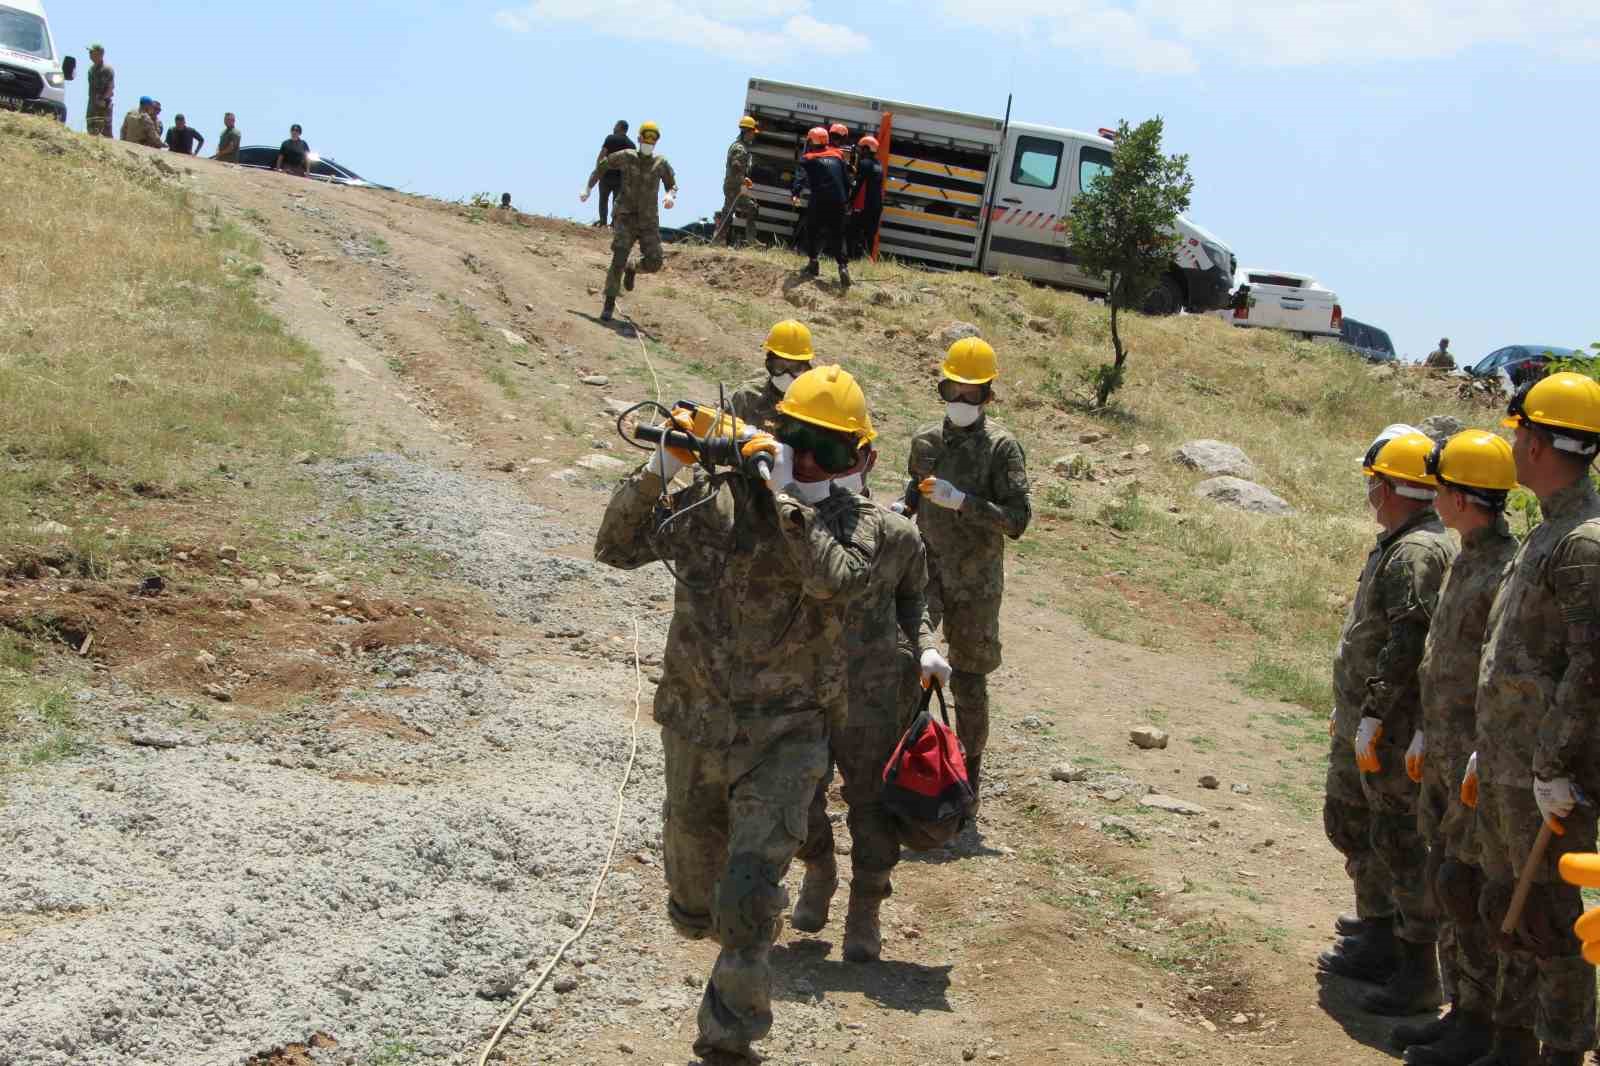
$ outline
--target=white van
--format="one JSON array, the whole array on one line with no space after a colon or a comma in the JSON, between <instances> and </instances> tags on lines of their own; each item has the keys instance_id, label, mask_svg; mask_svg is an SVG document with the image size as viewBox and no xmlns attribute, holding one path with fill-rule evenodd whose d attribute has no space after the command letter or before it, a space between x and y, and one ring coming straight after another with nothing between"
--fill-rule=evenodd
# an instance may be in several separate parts
<instances>
[{"instance_id":1,"label":"white van","mask_svg":"<svg viewBox=\"0 0 1600 1066\"><path fill-rule=\"evenodd\" d=\"M852 140L864 133L875 133L888 150L879 247L887 254L949 268L1014 273L1030 279L1097 294L1106 292L1106 280L1083 269L1071 246L1067 221L1073 200L1101 172L1110 168L1113 147L1105 132L1089 133L761 79L749 80L743 112L756 118L761 128L753 149L753 192L760 205L759 229L783 241L791 240L800 215L790 202L790 185L807 129L840 121L850 128ZM1144 304L1149 312L1205 311L1226 306L1238 261L1226 243L1182 216L1176 224L1180 241L1173 263Z\"/></svg>"},{"instance_id":2,"label":"white van","mask_svg":"<svg viewBox=\"0 0 1600 1066\"><path fill-rule=\"evenodd\" d=\"M0 108L52 115L64 123L67 117L65 83L73 78L76 65L74 57L61 57L54 40L43 5L37 0L0 0Z\"/></svg>"}]
</instances>

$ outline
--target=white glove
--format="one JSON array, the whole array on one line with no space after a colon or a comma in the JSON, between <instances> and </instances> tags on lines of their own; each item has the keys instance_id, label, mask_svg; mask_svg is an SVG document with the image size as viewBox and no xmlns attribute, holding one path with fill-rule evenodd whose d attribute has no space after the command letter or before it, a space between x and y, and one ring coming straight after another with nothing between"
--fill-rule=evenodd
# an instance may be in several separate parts
<instances>
[{"instance_id":1,"label":"white glove","mask_svg":"<svg viewBox=\"0 0 1600 1066\"><path fill-rule=\"evenodd\" d=\"M937 649L929 648L922 652L920 663L921 681L924 688L929 686L930 680L937 679L941 687L948 688L952 673L952 667L946 659Z\"/></svg>"},{"instance_id":2,"label":"white glove","mask_svg":"<svg viewBox=\"0 0 1600 1066\"><path fill-rule=\"evenodd\" d=\"M663 482L670 482L684 466L684 462L667 449L658 447L653 453L651 459L645 469L661 477Z\"/></svg>"},{"instance_id":3,"label":"white glove","mask_svg":"<svg viewBox=\"0 0 1600 1066\"><path fill-rule=\"evenodd\" d=\"M1561 820L1569 816L1576 805L1577 797L1570 779L1563 777L1547 781L1535 778L1533 788L1538 808L1546 820Z\"/></svg>"},{"instance_id":4,"label":"white glove","mask_svg":"<svg viewBox=\"0 0 1600 1066\"><path fill-rule=\"evenodd\" d=\"M908 513L906 505L902 499L896 499L888 505L891 512L904 516Z\"/></svg>"},{"instance_id":5,"label":"white glove","mask_svg":"<svg viewBox=\"0 0 1600 1066\"><path fill-rule=\"evenodd\" d=\"M675 199L674 195L669 193L665 196L663 204L664 209L670 210L674 208L675 204Z\"/></svg>"},{"instance_id":6,"label":"white glove","mask_svg":"<svg viewBox=\"0 0 1600 1066\"><path fill-rule=\"evenodd\" d=\"M1413 781L1418 783L1422 782L1424 758L1426 750L1424 730L1418 729L1414 733L1405 755L1406 766L1408 777Z\"/></svg>"},{"instance_id":7,"label":"white glove","mask_svg":"<svg viewBox=\"0 0 1600 1066\"><path fill-rule=\"evenodd\" d=\"M767 487L775 494L782 491L795 481L794 465L795 453L792 447L779 442L771 463L771 473L766 482Z\"/></svg>"},{"instance_id":8,"label":"white glove","mask_svg":"<svg viewBox=\"0 0 1600 1066\"><path fill-rule=\"evenodd\" d=\"M579 197L580 201L586 203L590 196L590 190L586 188L581 192Z\"/></svg>"},{"instance_id":9,"label":"white glove","mask_svg":"<svg viewBox=\"0 0 1600 1066\"><path fill-rule=\"evenodd\" d=\"M1354 743L1355 758L1358 766L1363 772L1374 773L1381 769L1376 751L1376 744L1383 734L1383 724L1381 720L1364 716L1360 721Z\"/></svg>"},{"instance_id":10,"label":"white glove","mask_svg":"<svg viewBox=\"0 0 1600 1066\"><path fill-rule=\"evenodd\" d=\"M942 479L930 477L922 481L918 490L933 503L952 510L960 510L967 495L949 482Z\"/></svg>"}]
</instances>

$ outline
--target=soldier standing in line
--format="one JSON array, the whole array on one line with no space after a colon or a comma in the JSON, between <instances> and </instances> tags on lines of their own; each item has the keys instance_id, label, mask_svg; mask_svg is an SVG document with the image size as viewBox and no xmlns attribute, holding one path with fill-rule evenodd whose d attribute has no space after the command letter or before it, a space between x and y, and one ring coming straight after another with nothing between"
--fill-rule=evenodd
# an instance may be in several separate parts
<instances>
[{"instance_id":1,"label":"soldier standing in line","mask_svg":"<svg viewBox=\"0 0 1600 1066\"><path fill-rule=\"evenodd\" d=\"M1577 1066L1596 1042L1596 978L1571 927L1584 910L1580 890L1559 878L1558 863L1563 854L1596 850L1596 817L1592 799L1600 794L1600 754L1594 743L1595 698L1600 689L1600 501L1589 469L1600 449L1600 384L1582 375L1563 371L1524 388L1513 397L1504 426L1516 428L1513 450L1519 483L1539 497L1543 518L1516 554L1491 609L1476 701L1477 746L1463 781L1463 795L1476 794L1480 861L1487 881L1479 903L1485 922L1498 929L1543 822L1558 830L1540 864L1519 925L1503 955L1493 1048L1481 1066L1508 1066L1532 1061L1537 1046L1539 1066Z\"/></svg>"},{"instance_id":2,"label":"soldier standing in line","mask_svg":"<svg viewBox=\"0 0 1600 1066\"><path fill-rule=\"evenodd\" d=\"M701 472L681 491L669 492L671 481L695 457L664 447L614 492L596 538L597 561L630 570L660 559L674 564L675 602L654 708L666 757L663 846L669 917L680 936L715 939L720 949L699 1008L695 1052L710 1066L737 1066L760 1061L751 1047L772 1025L770 952L789 904L784 878L805 837L807 807L826 768L829 730L844 726L847 710L844 617L868 587L879 550L882 510L832 482L862 471L873 433L864 394L849 374L832 365L802 374L781 403L777 437L751 431L741 451L747 460L761 454L772 466L764 484L756 476L707 477Z\"/></svg>"},{"instance_id":3,"label":"soldier standing in line","mask_svg":"<svg viewBox=\"0 0 1600 1066\"><path fill-rule=\"evenodd\" d=\"M999 373L992 346L976 337L955 341L942 364L938 395L947 403L944 421L922 428L914 437L908 461L909 482L903 498L895 506L915 515L929 555L928 607L933 626L942 625L953 671L949 686L956 706L958 736L965 751L970 783L977 798L989 726L987 676L1002 663L999 618L1003 595L1005 539L1019 539L1032 519L1024 451L1014 435L984 414Z\"/></svg>"},{"instance_id":4,"label":"soldier standing in line","mask_svg":"<svg viewBox=\"0 0 1600 1066\"><path fill-rule=\"evenodd\" d=\"M1317 960L1320 969L1340 976L1383 984L1388 992L1424 1009L1441 1003L1435 945L1438 931L1426 886L1426 848L1417 831L1417 786L1407 775L1403 753L1419 721L1418 669L1443 574L1455 551L1433 507L1437 484L1425 467L1434 442L1410 427L1394 426L1380 435L1363 459L1368 504L1382 530L1362 572L1342 630L1333 665L1334 711L1324 819L1330 841L1344 854L1357 887L1360 932L1341 939ZM1390 998L1381 994L1366 1005L1379 1008Z\"/></svg>"},{"instance_id":5,"label":"soldier standing in line","mask_svg":"<svg viewBox=\"0 0 1600 1066\"><path fill-rule=\"evenodd\" d=\"M88 50L92 65L88 73L87 88L86 130L89 135L110 138L112 117L114 113L115 73L113 68L104 62L104 46L98 42L90 45Z\"/></svg>"},{"instance_id":6,"label":"soldier standing in line","mask_svg":"<svg viewBox=\"0 0 1600 1066\"><path fill-rule=\"evenodd\" d=\"M815 357L810 330L797 320L784 320L773 325L763 345L764 374L741 385L729 396L728 403L735 416L754 428L770 431L776 424L779 403L795 380L810 368Z\"/></svg>"},{"instance_id":7,"label":"soldier standing in line","mask_svg":"<svg viewBox=\"0 0 1600 1066\"><path fill-rule=\"evenodd\" d=\"M237 163L239 150L241 145L242 135L235 125L236 121L234 113L228 111L224 116L224 129L220 135L216 154L213 158L219 161L230 163Z\"/></svg>"},{"instance_id":8,"label":"soldier standing in line","mask_svg":"<svg viewBox=\"0 0 1600 1066\"><path fill-rule=\"evenodd\" d=\"M1407 750L1407 773L1421 785L1417 826L1428 846L1428 880L1440 918L1438 952L1442 983L1452 1008L1442 1019L1394 1030L1395 1043L1408 1049L1407 1062L1437 1066L1473 1062L1492 1046L1491 1014L1496 994L1497 963L1489 933L1477 911L1483 875L1477 866L1472 810L1461 801L1459 785L1475 741L1475 703L1479 667L1490 608L1505 569L1518 548L1503 515L1507 496L1517 480L1511 445L1493 433L1469 429L1435 445L1426 466L1438 481L1437 511L1446 527L1458 533L1462 548L1446 572L1419 669L1423 718Z\"/></svg>"},{"instance_id":9,"label":"soldier standing in line","mask_svg":"<svg viewBox=\"0 0 1600 1066\"><path fill-rule=\"evenodd\" d=\"M612 261L606 277L604 306L600 318L607 323L613 319L616 299L623 289L634 290L636 272L653 273L660 271L664 261L660 236L656 196L658 184L665 189L664 208L671 210L678 190L674 171L665 157L654 154L661 133L655 122L645 122L640 127L638 148L616 151L599 161L580 196L580 201L586 202L593 188L609 170L621 171L622 180L613 215ZM639 246L640 258L636 266L628 260L635 242Z\"/></svg>"},{"instance_id":10,"label":"soldier standing in line","mask_svg":"<svg viewBox=\"0 0 1600 1066\"><path fill-rule=\"evenodd\" d=\"M746 180L752 166L753 159L750 146L754 141L759 129L753 116L745 115L739 121L739 134L727 151L723 189L725 201L721 214L721 219L714 243L726 242L735 216L735 206L748 187Z\"/></svg>"}]
</instances>

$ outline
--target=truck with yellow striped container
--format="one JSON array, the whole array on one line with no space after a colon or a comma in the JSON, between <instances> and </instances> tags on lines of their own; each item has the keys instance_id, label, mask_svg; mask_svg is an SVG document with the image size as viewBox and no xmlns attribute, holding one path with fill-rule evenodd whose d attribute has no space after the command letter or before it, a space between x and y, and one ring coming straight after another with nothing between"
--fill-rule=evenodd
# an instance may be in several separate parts
<instances>
[{"instance_id":1,"label":"truck with yellow striped container","mask_svg":"<svg viewBox=\"0 0 1600 1066\"><path fill-rule=\"evenodd\" d=\"M1074 197L1112 163L1112 143L1103 131L1093 134L810 87L753 78L749 81L744 113L755 117L761 129L753 146L752 191L760 205L760 228L774 240L791 241L800 215L789 199L795 169L809 128L843 122L851 131L850 143L867 134L878 136L885 174L879 253L944 268L1002 272L1094 294L1105 294L1105 280L1082 269L1072 251L1067 220ZM1179 218L1179 249L1171 268L1148 299L1144 309L1152 313L1211 310L1227 306L1237 262L1230 247L1189 220Z\"/></svg>"}]
</instances>

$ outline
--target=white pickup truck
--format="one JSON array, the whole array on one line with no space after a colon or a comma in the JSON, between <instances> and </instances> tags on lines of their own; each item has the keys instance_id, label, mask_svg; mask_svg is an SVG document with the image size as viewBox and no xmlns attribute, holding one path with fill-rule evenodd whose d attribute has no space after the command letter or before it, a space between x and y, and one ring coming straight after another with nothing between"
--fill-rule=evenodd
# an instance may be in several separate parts
<instances>
[{"instance_id":1,"label":"white pickup truck","mask_svg":"<svg viewBox=\"0 0 1600 1066\"><path fill-rule=\"evenodd\" d=\"M1228 309L1220 313L1238 327L1275 329L1298 333L1309 339L1340 339L1343 314L1336 294L1307 275L1283 271L1248 269L1240 272Z\"/></svg>"}]
</instances>

